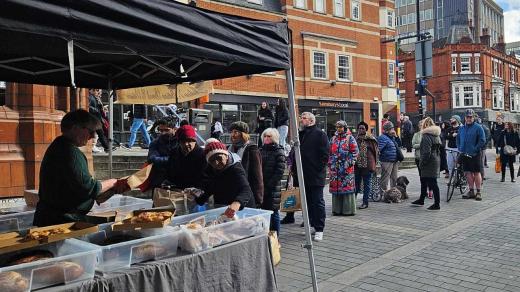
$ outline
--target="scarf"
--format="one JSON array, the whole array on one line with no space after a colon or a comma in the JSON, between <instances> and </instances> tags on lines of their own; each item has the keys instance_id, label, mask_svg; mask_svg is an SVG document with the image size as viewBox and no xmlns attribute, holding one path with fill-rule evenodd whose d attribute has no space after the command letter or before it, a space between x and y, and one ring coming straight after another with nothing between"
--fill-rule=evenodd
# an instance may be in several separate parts
<instances>
[{"instance_id":1,"label":"scarf","mask_svg":"<svg viewBox=\"0 0 520 292\"><path fill-rule=\"evenodd\" d=\"M245 149L250 142L251 141L245 142L241 140L240 142L234 143L231 145L229 150L234 153L238 154L241 160L243 158L243 154L245 150Z\"/></svg>"}]
</instances>

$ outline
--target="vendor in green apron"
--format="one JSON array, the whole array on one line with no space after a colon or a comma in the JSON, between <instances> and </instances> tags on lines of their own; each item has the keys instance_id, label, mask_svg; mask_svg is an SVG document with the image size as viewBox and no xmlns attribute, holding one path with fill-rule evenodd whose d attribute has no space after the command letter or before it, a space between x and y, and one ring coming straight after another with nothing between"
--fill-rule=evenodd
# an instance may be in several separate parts
<instances>
[{"instance_id":1,"label":"vendor in green apron","mask_svg":"<svg viewBox=\"0 0 520 292\"><path fill-rule=\"evenodd\" d=\"M61 127L62 135L57 137L46 150L40 169L39 201L37 205L33 224L40 227L77 221L81 221L86 213L91 209L98 195L114 187L117 193L126 187L118 183L116 179L111 179L103 181L97 181L90 175L86 157L78 147L85 146L89 140L95 137L96 130L100 129L101 125L98 119L84 110L80 109L67 113L61 121Z\"/></svg>"}]
</instances>

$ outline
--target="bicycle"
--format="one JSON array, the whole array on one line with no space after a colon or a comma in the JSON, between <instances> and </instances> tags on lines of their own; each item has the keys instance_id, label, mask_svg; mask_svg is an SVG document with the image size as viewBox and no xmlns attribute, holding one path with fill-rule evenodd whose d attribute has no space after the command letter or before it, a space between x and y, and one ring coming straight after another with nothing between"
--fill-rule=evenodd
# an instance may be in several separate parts
<instances>
[{"instance_id":1,"label":"bicycle","mask_svg":"<svg viewBox=\"0 0 520 292\"><path fill-rule=\"evenodd\" d=\"M450 172L450 176L447 185L447 196L446 201L449 202L453 196L454 190L458 188L463 195L467 190L468 187L467 180L460 161L461 155L467 157L472 157L469 155L456 150L447 150L451 154L456 153L455 162L454 166Z\"/></svg>"}]
</instances>

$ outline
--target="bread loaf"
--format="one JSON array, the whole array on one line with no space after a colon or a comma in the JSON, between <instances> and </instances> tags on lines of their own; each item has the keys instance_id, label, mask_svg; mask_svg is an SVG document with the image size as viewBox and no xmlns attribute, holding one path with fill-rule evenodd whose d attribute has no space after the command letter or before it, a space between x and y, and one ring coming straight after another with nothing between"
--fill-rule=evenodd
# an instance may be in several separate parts
<instances>
[{"instance_id":1,"label":"bread loaf","mask_svg":"<svg viewBox=\"0 0 520 292\"><path fill-rule=\"evenodd\" d=\"M0 273L0 291L5 292L21 292L25 291L29 289L29 281L19 273L13 271L10 271L6 272Z\"/></svg>"}]
</instances>

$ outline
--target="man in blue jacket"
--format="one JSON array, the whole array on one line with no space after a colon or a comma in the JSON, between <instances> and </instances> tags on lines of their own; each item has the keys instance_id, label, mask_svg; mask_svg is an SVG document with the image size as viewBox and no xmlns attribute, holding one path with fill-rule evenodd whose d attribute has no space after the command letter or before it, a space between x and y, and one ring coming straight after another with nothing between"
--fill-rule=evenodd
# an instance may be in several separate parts
<instances>
[{"instance_id":1,"label":"man in blue jacket","mask_svg":"<svg viewBox=\"0 0 520 292\"><path fill-rule=\"evenodd\" d=\"M467 109L465 117L465 124L459 130L457 137L457 145L459 151L465 154L461 156L462 161L462 165L466 175L469 187L468 193L462 196L465 199L474 199L478 201L482 200L481 190L482 178L480 171L482 162L481 157L481 150L484 146L486 142L485 132L481 125L477 124L475 121L475 113L473 109Z\"/></svg>"},{"instance_id":2,"label":"man in blue jacket","mask_svg":"<svg viewBox=\"0 0 520 292\"><path fill-rule=\"evenodd\" d=\"M397 144L395 139L396 135L392 121L387 121L383 126L383 134L378 137L379 158L381 162L381 190L389 190L388 183L390 180L390 188L395 186L397 178L398 170Z\"/></svg>"}]
</instances>

